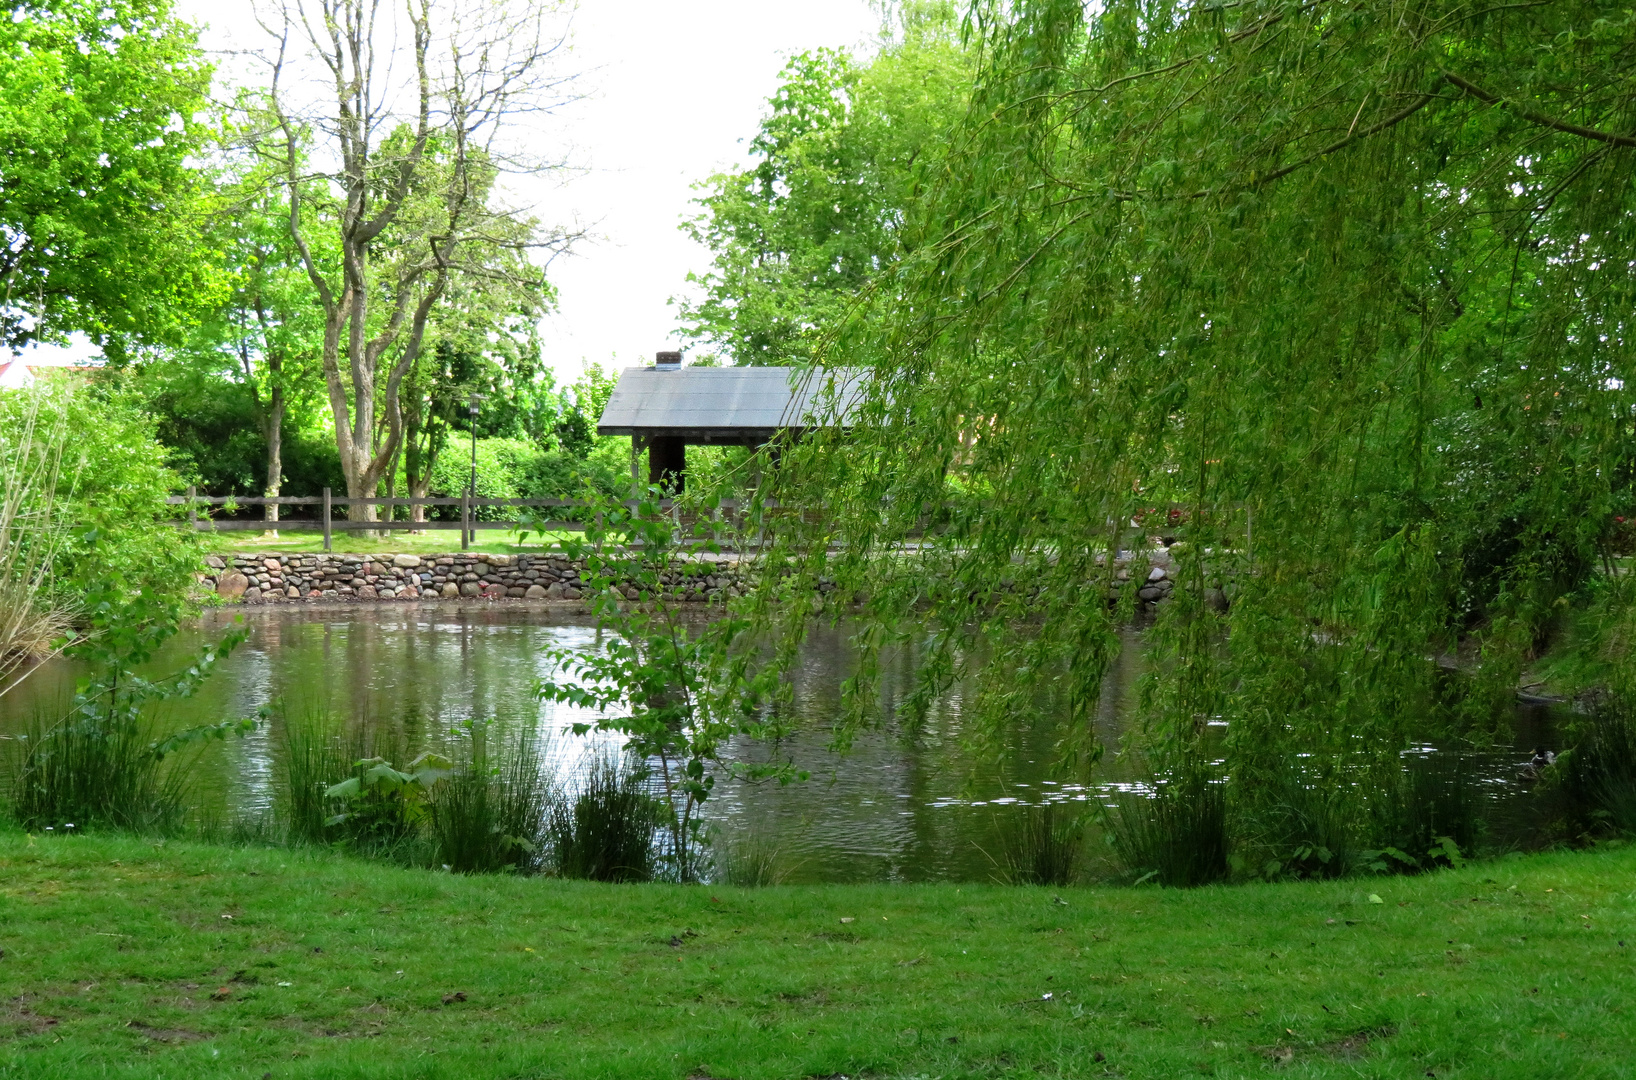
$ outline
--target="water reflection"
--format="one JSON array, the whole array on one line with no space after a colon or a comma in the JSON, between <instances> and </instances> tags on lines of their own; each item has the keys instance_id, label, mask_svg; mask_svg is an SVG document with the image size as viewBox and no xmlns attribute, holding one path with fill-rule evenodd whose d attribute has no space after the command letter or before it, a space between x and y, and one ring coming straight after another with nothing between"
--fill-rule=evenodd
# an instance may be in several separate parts
<instances>
[{"instance_id":1,"label":"water reflection","mask_svg":"<svg viewBox=\"0 0 1636 1080\"><path fill-rule=\"evenodd\" d=\"M887 724L861 733L845 756L829 749L843 682L853 671L845 629L816 629L793 676L795 731L776 749L735 743L730 752L754 759L775 751L813 773L804 785L719 783L705 815L720 836L776 849L792 880L972 880L992 876L998 822L1019 803L1106 801L1113 790L1134 788L1138 779L1117 752L1123 719L1130 714L1142 662L1138 633L1132 630L1104 685L1093 724L1109 755L1093 776L1054 776L1047 767L1055 734L1044 725L1008 731L1000 751L976 755L968 748L967 693L954 687L918 726ZM426 748L450 749L452 729L466 721L485 722L502 732L532 730L553 773L568 780L590 755L617 744L609 735L574 736L568 728L595 718L572 706L535 699L534 681L550 674L547 649L595 649L599 638L590 620L518 605L385 605L265 608L243 611L251 636L191 700L170 705L163 721L176 728L254 714L263 705L276 705L274 722L244 738L207 746L198 770L201 798L228 815L264 813L272 806L280 773L284 720L325 714L374 724L412 755ZM1517 750L1501 748L1471 761L1493 820L1510 835L1525 836L1537 820L1515 779ZM58 712L73 694L72 666L54 662L0 700L0 732L13 733L37 710ZM223 630L236 613L213 611L170 643L155 669L167 670ZM907 690L907 660L884 674L881 691L890 698ZM1518 741L1531 747L1548 716L1523 710Z\"/></svg>"}]
</instances>

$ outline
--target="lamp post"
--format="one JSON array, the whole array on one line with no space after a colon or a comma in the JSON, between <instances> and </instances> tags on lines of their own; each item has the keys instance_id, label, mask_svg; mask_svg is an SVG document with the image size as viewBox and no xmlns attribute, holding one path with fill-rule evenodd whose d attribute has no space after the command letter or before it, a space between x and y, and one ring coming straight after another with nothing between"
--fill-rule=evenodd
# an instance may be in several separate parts
<instances>
[{"instance_id":1,"label":"lamp post","mask_svg":"<svg viewBox=\"0 0 1636 1080\"><path fill-rule=\"evenodd\" d=\"M481 393L472 392L469 396L468 406L471 450L471 467L468 494L469 500L475 500L476 496L477 466L476 451L476 421L479 414L480 402L485 398ZM475 509L471 509L464 527L463 548L475 541Z\"/></svg>"}]
</instances>

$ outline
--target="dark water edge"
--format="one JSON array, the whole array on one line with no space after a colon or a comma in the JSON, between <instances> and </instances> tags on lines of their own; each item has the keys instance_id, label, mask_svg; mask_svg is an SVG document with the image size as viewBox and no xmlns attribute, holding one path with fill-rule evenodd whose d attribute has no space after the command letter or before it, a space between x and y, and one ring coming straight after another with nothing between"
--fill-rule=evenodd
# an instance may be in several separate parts
<instances>
[{"instance_id":1,"label":"dark water edge","mask_svg":"<svg viewBox=\"0 0 1636 1080\"><path fill-rule=\"evenodd\" d=\"M590 618L530 605L453 604L294 606L209 611L169 643L153 669L166 672L242 616L251 636L192 699L167 704L158 720L173 729L249 715L272 704L273 721L244 738L205 747L195 769L197 803L221 819L269 814L282 770L283 724L321 713L372 726L412 755L424 749L451 750L460 738L452 729L473 721L501 740L527 730L538 738L548 770L569 787L590 756L618 747L610 735L575 736L568 727L595 717L568 706L535 699L535 680L552 674L544 653L551 648L596 649L600 638ZM914 730L895 722L861 733L845 756L829 750L830 732L853 656L845 628L815 627L793 677L796 732L776 750L812 773L810 781L785 786L724 781L706 805L706 817L721 846L769 850L790 882L987 880L995 876L1005 822L1027 804L1060 803L1089 808L1142 785L1117 750L1142 668L1141 630L1124 630L1124 648L1105 680L1094 733L1109 753L1093 773L1065 778L1049 769L1054 732L1020 727L981 755L971 751L964 687L955 687ZM1518 706L1514 743L1464 755L1495 846L1530 847L1542 840L1543 800L1516 773L1535 745L1550 743L1554 713L1545 706ZM52 661L0 698L0 738L14 736L35 716L58 716L71 700L76 672L69 663ZM908 668L886 671L882 689L888 699L908 688ZM734 744L727 756L763 757L766 747ZM1088 845L1093 865L1105 846L1094 836ZM1409 756L1446 752L1428 742Z\"/></svg>"}]
</instances>

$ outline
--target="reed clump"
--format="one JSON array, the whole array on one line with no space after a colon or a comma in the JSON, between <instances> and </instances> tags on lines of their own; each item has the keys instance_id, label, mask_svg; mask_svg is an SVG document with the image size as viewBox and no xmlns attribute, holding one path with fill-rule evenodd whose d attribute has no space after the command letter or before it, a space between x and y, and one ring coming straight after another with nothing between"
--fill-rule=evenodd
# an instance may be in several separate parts
<instances>
[{"instance_id":1,"label":"reed clump","mask_svg":"<svg viewBox=\"0 0 1636 1080\"><path fill-rule=\"evenodd\" d=\"M536 742L526 734L496 760L491 760L481 741L475 741L452 775L433 787L429 801L428 831L438 864L456 873L535 873L543 867L546 816L554 800L553 789L543 769Z\"/></svg>"},{"instance_id":2,"label":"reed clump","mask_svg":"<svg viewBox=\"0 0 1636 1080\"><path fill-rule=\"evenodd\" d=\"M1077 874L1084 844L1085 824L1082 815L1056 803L1016 807L998 822L999 857L990 856L996 867L996 878L1004 883L1018 885L1065 886L1073 882Z\"/></svg>"},{"instance_id":3,"label":"reed clump","mask_svg":"<svg viewBox=\"0 0 1636 1080\"><path fill-rule=\"evenodd\" d=\"M758 888L782 884L788 876L789 868L785 865L780 848L761 832L751 831L729 839L719 837L715 845L715 869L720 880L737 887Z\"/></svg>"},{"instance_id":4,"label":"reed clump","mask_svg":"<svg viewBox=\"0 0 1636 1080\"><path fill-rule=\"evenodd\" d=\"M321 716L310 715L299 721L285 723L283 740L284 761L281 813L290 841L324 845L337 839L334 827L327 823L335 811L325 796L327 789L346 772L349 760L341 747L339 731Z\"/></svg>"},{"instance_id":5,"label":"reed clump","mask_svg":"<svg viewBox=\"0 0 1636 1080\"><path fill-rule=\"evenodd\" d=\"M11 813L20 825L28 829L104 827L135 831L169 833L179 828L186 814L186 768L168 768L156 747L156 736L151 723L141 719L118 720L83 709L53 722L37 716L14 743L9 772Z\"/></svg>"},{"instance_id":6,"label":"reed clump","mask_svg":"<svg viewBox=\"0 0 1636 1080\"><path fill-rule=\"evenodd\" d=\"M1606 693L1592 700L1576 727L1576 745L1564 753L1553 768L1553 781L1562 789L1567 801L1570 828L1580 837L1636 834L1636 711L1624 697Z\"/></svg>"},{"instance_id":7,"label":"reed clump","mask_svg":"<svg viewBox=\"0 0 1636 1080\"><path fill-rule=\"evenodd\" d=\"M656 834L665 818L660 803L647 790L647 774L641 767L619 756L596 759L586 773L582 789L572 800L556 799L544 818L550 868L562 877L611 882L635 882L653 879L656 866Z\"/></svg>"},{"instance_id":8,"label":"reed clump","mask_svg":"<svg viewBox=\"0 0 1636 1080\"><path fill-rule=\"evenodd\" d=\"M1108 816L1107 835L1118 859L1139 884L1151 881L1170 887L1192 887L1222 881L1230 871L1225 786L1199 775L1158 784L1150 797L1125 796Z\"/></svg>"},{"instance_id":9,"label":"reed clump","mask_svg":"<svg viewBox=\"0 0 1636 1080\"><path fill-rule=\"evenodd\" d=\"M1379 837L1386 846L1381 852L1367 852L1371 869L1407 872L1457 865L1475 852L1484 828L1465 763L1458 753L1435 753L1419 758L1411 758L1399 773L1397 790L1386 792L1387 819L1376 826ZM1381 861L1380 854L1386 854L1388 861Z\"/></svg>"}]
</instances>

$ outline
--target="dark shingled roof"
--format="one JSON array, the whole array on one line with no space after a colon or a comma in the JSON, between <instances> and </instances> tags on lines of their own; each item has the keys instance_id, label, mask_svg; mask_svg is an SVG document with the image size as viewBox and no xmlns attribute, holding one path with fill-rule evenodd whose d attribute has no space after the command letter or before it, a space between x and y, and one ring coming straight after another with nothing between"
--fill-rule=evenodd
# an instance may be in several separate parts
<instances>
[{"instance_id":1,"label":"dark shingled roof","mask_svg":"<svg viewBox=\"0 0 1636 1080\"><path fill-rule=\"evenodd\" d=\"M763 441L784 430L818 426L817 416L823 414L828 423L836 413L843 419L856 405L863 372L853 369L808 372L801 369L776 367L694 367L675 369L645 367L624 369L596 428L601 435L682 436L690 440L734 443Z\"/></svg>"}]
</instances>

